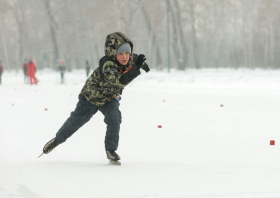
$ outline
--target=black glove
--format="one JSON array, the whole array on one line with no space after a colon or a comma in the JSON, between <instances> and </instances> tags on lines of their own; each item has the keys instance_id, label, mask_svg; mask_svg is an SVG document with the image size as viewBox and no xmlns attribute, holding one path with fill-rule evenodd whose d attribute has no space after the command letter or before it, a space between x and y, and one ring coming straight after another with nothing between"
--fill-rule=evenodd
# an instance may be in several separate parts
<instances>
[{"instance_id":1,"label":"black glove","mask_svg":"<svg viewBox=\"0 0 280 198\"><path fill-rule=\"evenodd\" d=\"M137 60L135 61L135 65L138 66L139 70L140 69L144 61L146 60L145 55L141 54L137 57Z\"/></svg>"},{"instance_id":2,"label":"black glove","mask_svg":"<svg viewBox=\"0 0 280 198\"><path fill-rule=\"evenodd\" d=\"M146 73L150 71L150 70L149 66L145 63L144 63L141 68L146 72Z\"/></svg>"}]
</instances>

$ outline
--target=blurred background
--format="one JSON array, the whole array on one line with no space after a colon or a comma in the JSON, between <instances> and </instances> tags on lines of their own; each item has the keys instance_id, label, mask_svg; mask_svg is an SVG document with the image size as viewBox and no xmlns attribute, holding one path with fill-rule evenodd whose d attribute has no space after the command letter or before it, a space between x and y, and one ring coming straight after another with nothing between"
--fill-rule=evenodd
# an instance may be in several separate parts
<instances>
[{"instance_id":1,"label":"blurred background","mask_svg":"<svg viewBox=\"0 0 280 198\"><path fill-rule=\"evenodd\" d=\"M253 69L257 68L272 69L280 68L279 46L280 42L280 0L275 0L105 0L0 0L0 59L5 67L6 71L16 70L21 72L24 59L34 58L38 69L49 68L55 69L57 61L63 59L66 63L68 71L85 67L85 63L88 59L92 69L97 68L99 60L104 54L104 43L107 34L118 31L122 32L130 38L134 44L134 52L146 54L149 66L155 70L171 69L184 70L190 68L246 68Z\"/></svg>"}]
</instances>

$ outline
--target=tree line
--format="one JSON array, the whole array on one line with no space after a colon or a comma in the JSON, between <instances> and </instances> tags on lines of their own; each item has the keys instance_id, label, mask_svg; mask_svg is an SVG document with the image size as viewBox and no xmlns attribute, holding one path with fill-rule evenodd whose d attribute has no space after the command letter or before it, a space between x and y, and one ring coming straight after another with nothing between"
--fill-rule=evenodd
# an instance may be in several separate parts
<instances>
[{"instance_id":1,"label":"tree line","mask_svg":"<svg viewBox=\"0 0 280 198\"><path fill-rule=\"evenodd\" d=\"M65 60L68 70L75 68L84 68L86 60L90 62L93 68L97 68L99 59L104 55L104 43L107 34L118 31L122 32L128 36L134 44L134 53L144 53L147 57L147 61L152 68L159 70L167 68L174 68L180 70L191 68L257 68L276 69L280 68L279 46L280 38L280 1L275 0L135 0L13 0L0 0L0 57L7 70L17 70L22 68L23 59L32 57L36 62L39 69L46 68L54 68L57 60Z\"/></svg>"}]
</instances>

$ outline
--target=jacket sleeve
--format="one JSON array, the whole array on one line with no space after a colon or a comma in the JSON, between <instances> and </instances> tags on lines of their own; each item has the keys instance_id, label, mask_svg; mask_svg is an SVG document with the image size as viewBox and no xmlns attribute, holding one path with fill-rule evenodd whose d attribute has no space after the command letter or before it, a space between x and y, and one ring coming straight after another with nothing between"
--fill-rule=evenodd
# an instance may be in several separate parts
<instances>
[{"instance_id":1,"label":"jacket sleeve","mask_svg":"<svg viewBox=\"0 0 280 198\"><path fill-rule=\"evenodd\" d=\"M141 74L140 71L140 70L136 65L132 64L127 72L123 74L122 75L120 78L120 82L125 85L129 84L129 83L139 75Z\"/></svg>"},{"instance_id":2,"label":"jacket sleeve","mask_svg":"<svg viewBox=\"0 0 280 198\"><path fill-rule=\"evenodd\" d=\"M106 82L113 86L123 88L130 83L133 79L139 75L140 75L140 71L138 67L134 65L131 66L131 69L126 72L127 73L121 74L119 73L117 64L113 62L110 58L104 57L100 61L99 70L100 76L103 77Z\"/></svg>"}]
</instances>

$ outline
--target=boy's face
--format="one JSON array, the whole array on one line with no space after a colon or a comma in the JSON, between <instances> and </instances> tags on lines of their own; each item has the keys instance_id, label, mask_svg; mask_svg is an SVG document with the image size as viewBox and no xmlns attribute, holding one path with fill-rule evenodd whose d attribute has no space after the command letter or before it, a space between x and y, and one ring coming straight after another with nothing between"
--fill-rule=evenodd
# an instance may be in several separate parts
<instances>
[{"instance_id":1,"label":"boy's face","mask_svg":"<svg viewBox=\"0 0 280 198\"><path fill-rule=\"evenodd\" d=\"M116 57L117 60L120 64L125 65L128 63L129 59L129 53L127 52L124 52L117 54Z\"/></svg>"}]
</instances>

